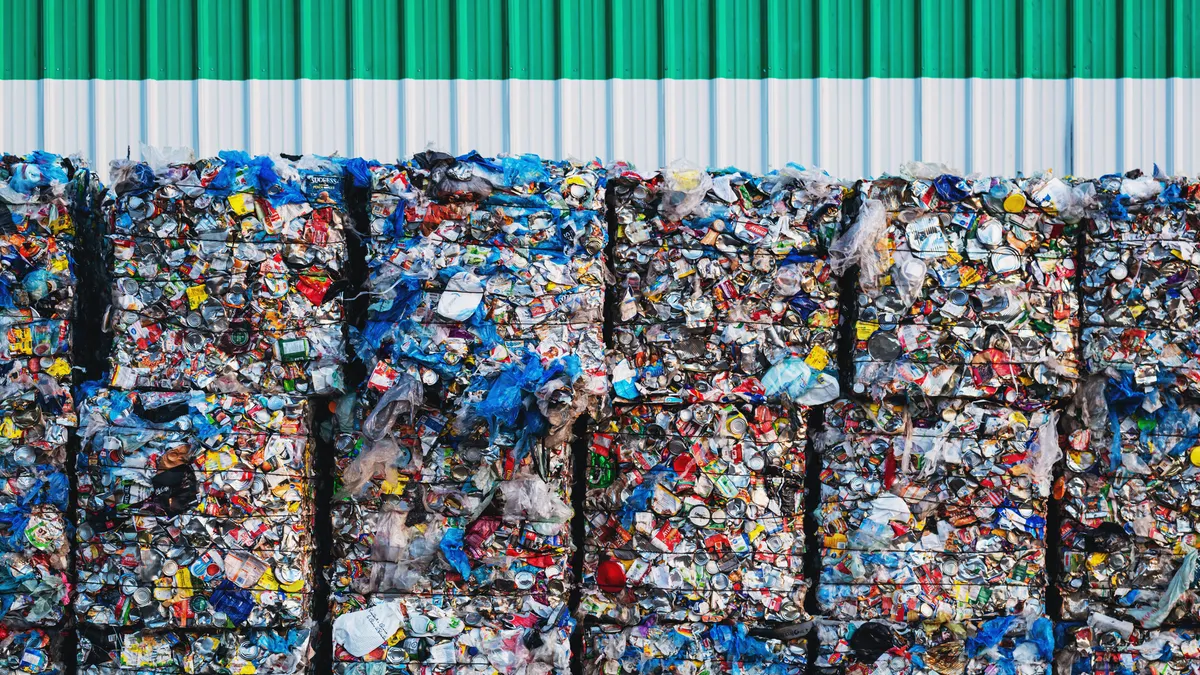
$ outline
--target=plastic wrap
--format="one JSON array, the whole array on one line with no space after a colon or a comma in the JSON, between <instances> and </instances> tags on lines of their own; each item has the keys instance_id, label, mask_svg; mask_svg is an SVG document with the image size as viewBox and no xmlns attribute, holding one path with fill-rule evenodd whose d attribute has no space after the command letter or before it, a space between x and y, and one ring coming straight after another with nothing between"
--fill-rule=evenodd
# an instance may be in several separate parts
<instances>
[{"instance_id":1,"label":"plastic wrap","mask_svg":"<svg viewBox=\"0 0 1200 675\"><path fill-rule=\"evenodd\" d=\"M1200 395L1200 343L1197 339L1200 299L1200 184L1181 179L1124 178L1112 175L1098 179L1097 210L1089 222L1083 257L1083 352L1089 372L1132 373L1136 383Z\"/></svg>"},{"instance_id":2,"label":"plastic wrap","mask_svg":"<svg viewBox=\"0 0 1200 675\"><path fill-rule=\"evenodd\" d=\"M483 672L564 672L569 669L571 620L567 610L574 545L570 537L572 465L569 443L575 419L602 406L608 390L603 334L605 268L604 173L597 163L544 161L534 156L487 158L425 152L403 166L356 165L355 176L370 189L367 290L370 296L365 329L355 335L355 347L369 374L358 396L344 398L338 409L338 492L333 506L334 558L329 574L334 625L334 659L337 672L398 672L465 669ZM375 631L356 638L350 624L363 621ZM421 616L439 625L424 629Z\"/></svg>"},{"instance_id":3,"label":"plastic wrap","mask_svg":"<svg viewBox=\"0 0 1200 675\"><path fill-rule=\"evenodd\" d=\"M1070 396L1077 378L1076 332L1080 316L1076 296L1075 247L1083 208L1068 200L1081 200L1080 189L1046 174L1019 180L943 175L933 179L881 178L866 187L867 205L878 199L886 212L887 224L880 232L874 248L860 242L853 247L868 264L873 273L860 276L854 354L855 368L854 391L878 399L897 394L981 398L1006 402L1059 400Z\"/></svg>"},{"instance_id":4,"label":"plastic wrap","mask_svg":"<svg viewBox=\"0 0 1200 675\"><path fill-rule=\"evenodd\" d=\"M661 174L641 176L622 164L610 168L610 190L618 237L614 251L616 309L612 374L615 397L628 401L703 401L752 400L763 393L762 379L768 370L788 360L804 366L778 370L790 399L803 404L821 403L837 396L836 329L838 322L838 277L828 259L827 248L840 229L846 188L825 174L791 167L760 177L731 169L703 171L676 166Z\"/></svg>"},{"instance_id":5,"label":"plastic wrap","mask_svg":"<svg viewBox=\"0 0 1200 675\"><path fill-rule=\"evenodd\" d=\"M84 402L82 442L78 459L80 525L77 529L78 589L75 608L81 620L99 626L132 626L150 628L256 628L303 625L310 619L312 586L313 466L308 432L310 412L305 399L280 395L208 394L201 392L142 393L99 388Z\"/></svg>"},{"instance_id":6,"label":"plastic wrap","mask_svg":"<svg viewBox=\"0 0 1200 675\"><path fill-rule=\"evenodd\" d=\"M588 468L587 529L581 610L594 617L632 625L651 615L677 621L763 620L792 622L806 618L803 606L807 585L803 576L804 533L803 526L806 425L804 408L775 405L695 403L681 406L646 404L621 409L593 432Z\"/></svg>"},{"instance_id":7,"label":"plastic wrap","mask_svg":"<svg viewBox=\"0 0 1200 675\"><path fill-rule=\"evenodd\" d=\"M583 672L587 675L660 675L666 673L709 673L713 675L804 675L807 662L807 640L787 626L759 631L742 624L706 623L660 623L650 620L635 627L596 626L589 628L584 635L585 651Z\"/></svg>"},{"instance_id":8,"label":"plastic wrap","mask_svg":"<svg viewBox=\"0 0 1200 675\"><path fill-rule=\"evenodd\" d=\"M909 405L864 403L840 400L826 408L825 432L816 440L822 463L820 507L816 515L821 543L821 580L817 593L818 605L827 616L843 620L962 621L1043 612L1045 601L1045 545L1047 506L1039 481L1049 485L1050 475L1039 478L1034 470L1043 463L1043 434L1053 438L1047 452L1054 453L1058 443L1051 413L1044 409L1022 410L987 401L944 399Z\"/></svg>"},{"instance_id":9,"label":"plastic wrap","mask_svg":"<svg viewBox=\"0 0 1200 675\"><path fill-rule=\"evenodd\" d=\"M1066 446L1062 532L1063 572L1059 582L1064 599L1063 617L1085 621L1092 612L1135 622L1140 627L1188 625L1200 618L1195 579L1197 537L1192 504L1200 493L1195 478L1200 472L1200 407L1171 390L1136 384L1134 373L1124 372L1118 380L1095 379L1100 400L1079 400Z\"/></svg>"},{"instance_id":10,"label":"plastic wrap","mask_svg":"<svg viewBox=\"0 0 1200 675\"><path fill-rule=\"evenodd\" d=\"M325 394L344 390L342 367L345 357L342 294L346 251L344 231L347 214L342 195L342 160L307 157L294 161L224 151L219 157L155 168L120 160L113 165L112 184L104 203L111 250L111 308L108 324L114 336L109 384L119 388Z\"/></svg>"}]
</instances>

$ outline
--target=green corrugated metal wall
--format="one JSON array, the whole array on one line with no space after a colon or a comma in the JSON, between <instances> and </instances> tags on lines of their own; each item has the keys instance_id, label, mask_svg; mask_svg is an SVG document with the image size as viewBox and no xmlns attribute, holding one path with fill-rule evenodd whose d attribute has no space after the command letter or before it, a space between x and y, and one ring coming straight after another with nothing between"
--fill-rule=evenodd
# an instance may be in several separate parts
<instances>
[{"instance_id":1,"label":"green corrugated metal wall","mask_svg":"<svg viewBox=\"0 0 1200 675\"><path fill-rule=\"evenodd\" d=\"M1200 77L1200 0L601 0L0 0L0 79L351 79L634 79L938 77L1033 78Z\"/></svg>"}]
</instances>

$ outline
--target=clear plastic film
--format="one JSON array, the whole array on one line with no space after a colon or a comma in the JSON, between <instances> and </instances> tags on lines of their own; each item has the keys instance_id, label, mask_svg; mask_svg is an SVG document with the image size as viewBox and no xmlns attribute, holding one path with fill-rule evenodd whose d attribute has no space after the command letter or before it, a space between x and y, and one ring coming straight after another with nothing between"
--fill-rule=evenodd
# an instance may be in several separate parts
<instances>
[{"instance_id":1,"label":"clear plastic film","mask_svg":"<svg viewBox=\"0 0 1200 675\"><path fill-rule=\"evenodd\" d=\"M878 399L894 395L984 398L1010 403L1063 400L1071 395L1078 372L1075 335L1080 316L1076 296L1075 246L1082 209L1066 197L1076 198L1083 188L1044 173L1018 180L945 174L934 177L885 177L867 184L854 237L838 242L847 251L840 260L860 262L858 319L854 327L855 393ZM881 205L887 222L881 228L874 219Z\"/></svg>"},{"instance_id":2,"label":"clear plastic film","mask_svg":"<svg viewBox=\"0 0 1200 675\"><path fill-rule=\"evenodd\" d=\"M342 370L345 354L342 298L346 256L344 231L348 217L342 194L344 160L307 157L295 161L228 151L217 157L179 164L113 162L112 183L103 205L111 263L111 309L108 326L115 337L109 384L122 388L327 394L343 390Z\"/></svg>"},{"instance_id":3,"label":"clear plastic film","mask_svg":"<svg viewBox=\"0 0 1200 675\"><path fill-rule=\"evenodd\" d=\"M259 628L302 625L311 618L314 493L308 403L302 398L279 395L211 394L200 392L133 392L92 388L83 405L84 428L78 461L80 522L76 530L77 590L75 608L81 620L97 626L132 626L150 628Z\"/></svg>"},{"instance_id":4,"label":"clear plastic film","mask_svg":"<svg viewBox=\"0 0 1200 675\"><path fill-rule=\"evenodd\" d=\"M455 157L430 151L400 165L356 164L350 169L359 185L370 190L367 291L370 299L365 328L352 339L369 375L360 392L340 402L337 414L337 496L333 505L334 563L329 571L336 672L425 672L429 669L511 673L569 671L571 619L566 611L574 546L570 536L572 465L569 441L577 417L600 410L609 392L603 335L606 175L597 162L549 161L531 155L485 158L473 153Z\"/></svg>"},{"instance_id":5,"label":"clear plastic film","mask_svg":"<svg viewBox=\"0 0 1200 675\"><path fill-rule=\"evenodd\" d=\"M614 251L617 301L612 376L615 397L628 401L707 401L752 400L765 394L814 405L837 397L836 330L838 323L838 275L827 250L842 227L842 203L850 189L825 174L792 166L760 177L731 169L709 171L675 164L660 174L641 175L619 163L608 170L618 237ZM771 369L775 380L772 390L765 393L763 379Z\"/></svg>"},{"instance_id":6,"label":"clear plastic film","mask_svg":"<svg viewBox=\"0 0 1200 675\"><path fill-rule=\"evenodd\" d=\"M1050 475L1057 438L1043 451L1042 435L1055 436L1054 413L1042 408L1023 410L988 401L942 399L906 405L839 400L826 408L825 430L816 443L822 463L820 506L816 514L821 547L821 577L816 600L825 615L844 620L965 621L1044 611L1046 582L1045 538Z\"/></svg>"}]
</instances>

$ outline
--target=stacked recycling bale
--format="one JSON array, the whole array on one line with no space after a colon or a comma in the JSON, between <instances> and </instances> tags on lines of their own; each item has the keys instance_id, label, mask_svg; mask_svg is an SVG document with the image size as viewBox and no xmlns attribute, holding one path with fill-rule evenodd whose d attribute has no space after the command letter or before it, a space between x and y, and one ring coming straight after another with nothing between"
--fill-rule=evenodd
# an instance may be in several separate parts
<instances>
[{"instance_id":1,"label":"stacked recycling bale","mask_svg":"<svg viewBox=\"0 0 1200 675\"><path fill-rule=\"evenodd\" d=\"M571 535L573 463L569 440L575 419L598 408L608 391L603 337L605 219L605 177L599 164L545 161L533 156L487 158L426 152L401 166L373 165L351 167L371 191L367 245L369 309L355 348L368 367L365 385L338 407L338 476L342 482L333 506L334 560L329 576L336 673L424 672L428 668L490 672L569 672L574 619L568 610L574 546Z\"/></svg>"},{"instance_id":2,"label":"stacked recycling bale","mask_svg":"<svg viewBox=\"0 0 1200 675\"><path fill-rule=\"evenodd\" d=\"M83 388L83 429L77 463L79 525L76 532L80 669L87 673L156 672L305 672L311 658L313 631L314 474L311 396L340 391L344 344L340 290L345 257L342 163L314 157L293 161L223 152L220 157L193 162L115 163L103 211L108 227L113 344L108 381Z\"/></svg>"},{"instance_id":3,"label":"stacked recycling bale","mask_svg":"<svg viewBox=\"0 0 1200 675\"><path fill-rule=\"evenodd\" d=\"M905 178L887 177L864 186L857 222L834 248L840 262L860 267L854 331L854 396L829 405L817 444L822 464L818 527L822 540L818 606L827 619L820 629L819 668L838 670L870 668L881 662L893 671L918 666L915 654L927 654L923 665L943 673L991 671L1044 672L1052 656L1052 632L1046 616L1046 528L1054 465L1060 457L1055 403L1072 394L1076 379L1075 333L1078 324L1074 260L1080 205L1076 187L1048 175L1019 180L959 177L916 165Z\"/></svg>"},{"instance_id":4,"label":"stacked recycling bale","mask_svg":"<svg viewBox=\"0 0 1200 675\"><path fill-rule=\"evenodd\" d=\"M1195 670L1199 661L1194 635L1186 632L1200 620L1200 594L1197 590L1196 476L1200 475L1200 365L1197 359L1197 300L1200 296L1200 254L1196 250L1200 228L1200 183L1134 173L1102 177L1094 182L1094 205L1083 252L1084 357L1091 378L1081 390L1068 430L1061 533L1062 569L1058 583L1063 599L1063 618L1068 621L1065 658L1096 672L1164 672L1168 669Z\"/></svg>"},{"instance_id":5,"label":"stacked recycling bale","mask_svg":"<svg viewBox=\"0 0 1200 675\"><path fill-rule=\"evenodd\" d=\"M590 445L581 613L592 619L584 638L589 673L710 668L717 672L803 673L807 659L804 622L807 581L803 576L807 407L837 397L836 346L838 279L823 255L841 224L844 187L826 175L792 167L761 177L735 171L703 171L678 165L649 177L617 165L610 176L610 201L615 224L616 308L612 378L616 398L611 413L595 428Z\"/></svg>"},{"instance_id":6,"label":"stacked recycling bale","mask_svg":"<svg viewBox=\"0 0 1200 675\"><path fill-rule=\"evenodd\" d=\"M0 155L0 336L0 371L5 375L0 391L0 513L0 670L55 674L64 672L63 633L69 601L69 546L67 452L69 431L78 421L71 391L73 355L72 321L75 307L75 239L77 222L81 219L96 185L85 166L37 151L29 156Z\"/></svg>"}]
</instances>

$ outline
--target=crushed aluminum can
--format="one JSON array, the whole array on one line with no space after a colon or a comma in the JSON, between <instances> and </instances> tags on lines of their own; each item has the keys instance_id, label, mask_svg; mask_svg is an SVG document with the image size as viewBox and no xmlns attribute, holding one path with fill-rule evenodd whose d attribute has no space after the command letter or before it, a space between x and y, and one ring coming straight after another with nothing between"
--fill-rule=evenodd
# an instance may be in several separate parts
<instances>
[{"instance_id":1,"label":"crushed aluminum can","mask_svg":"<svg viewBox=\"0 0 1200 675\"><path fill-rule=\"evenodd\" d=\"M807 619L803 606L807 584L803 577L804 532L803 527L806 424L806 409L798 406L702 403L670 405L648 404L618 407L592 434L589 454L582 611L589 616L631 625L653 616L676 621L718 621L728 618L793 622Z\"/></svg>"},{"instance_id":2,"label":"crushed aluminum can","mask_svg":"<svg viewBox=\"0 0 1200 675\"><path fill-rule=\"evenodd\" d=\"M617 301L612 371L615 397L627 401L714 401L785 396L809 406L837 397L836 330L838 323L838 276L828 262L826 250L840 229L846 187L825 174L791 166L761 177L734 170L707 171L677 164L656 175L641 176L624 164L610 167L610 195L618 232L614 255Z\"/></svg>"},{"instance_id":3,"label":"crushed aluminum can","mask_svg":"<svg viewBox=\"0 0 1200 675\"><path fill-rule=\"evenodd\" d=\"M816 601L824 614L840 620L963 621L1045 611L1045 531L1053 465L1059 458L1056 415L1045 409L1022 410L990 401L938 399L908 405L840 400L826 407L825 430L815 442L822 462L820 506L816 514L821 546L821 578Z\"/></svg>"},{"instance_id":4,"label":"crushed aluminum can","mask_svg":"<svg viewBox=\"0 0 1200 675\"><path fill-rule=\"evenodd\" d=\"M584 634L584 649L583 672L587 675L660 675L666 673L710 673L714 675L804 675L807 663L807 641L804 637L776 636L780 631L768 631L766 635L743 623L729 623L661 622L651 619L640 625L626 628L614 626L590 626Z\"/></svg>"},{"instance_id":5,"label":"crushed aluminum can","mask_svg":"<svg viewBox=\"0 0 1200 675\"><path fill-rule=\"evenodd\" d=\"M1009 403L1063 400L1072 394L1078 374L1075 333L1079 324L1075 261L1081 214L1053 201L1046 193L1076 196L1078 187L1046 174L1018 180L998 178L962 178L944 173L934 178L884 177L867 185L858 221L840 244L861 268L854 331L855 393L878 399L896 395L983 398Z\"/></svg>"},{"instance_id":6,"label":"crushed aluminum can","mask_svg":"<svg viewBox=\"0 0 1200 675\"><path fill-rule=\"evenodd\" d=\"M98 626L133 626L149 628L241 627L256 628L302 624L310 619L313 510L313 471L308 401L278 394L207 394L203 392L133 392L84 386L83 418L87 421L78 459L80 523L76 529L78 590L74 607L83 621Z\"/></svg>"},{"instance_id":7,"label":"crushed aluminum can","mask_svg":"<svg viewBox=\"0 0 1200 675\"><path fill-rule=\"evenodd\" d=\"M125 160L114 162L111 187L102 207L109 229L112 308L108 324L114 335L109 385L119 388L294 393L305 395L337 393L344 389L342 367L345 357L342 298L346 258L344 231L348 217L342 194L343 160L307 156L296 161L227 152L216 158L158 168Z\"/></svg>"}]
</instances>

